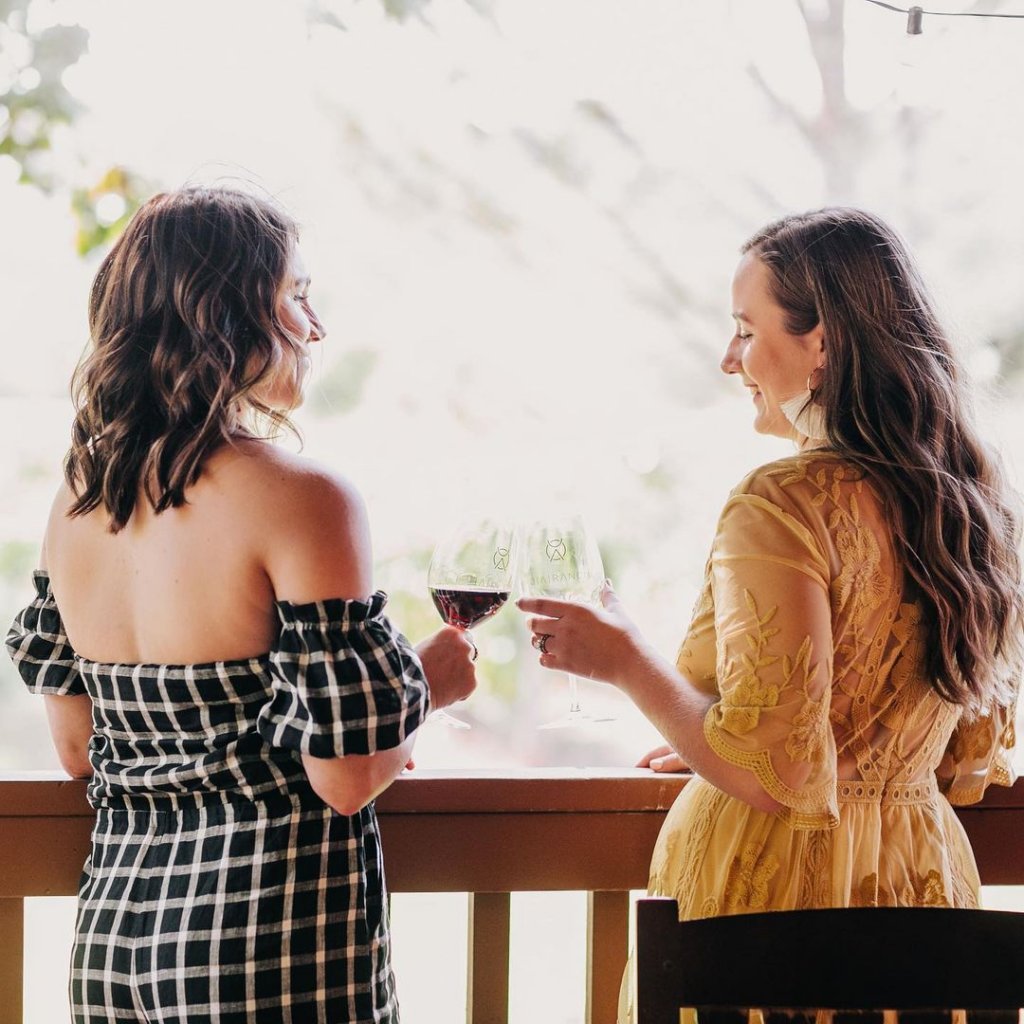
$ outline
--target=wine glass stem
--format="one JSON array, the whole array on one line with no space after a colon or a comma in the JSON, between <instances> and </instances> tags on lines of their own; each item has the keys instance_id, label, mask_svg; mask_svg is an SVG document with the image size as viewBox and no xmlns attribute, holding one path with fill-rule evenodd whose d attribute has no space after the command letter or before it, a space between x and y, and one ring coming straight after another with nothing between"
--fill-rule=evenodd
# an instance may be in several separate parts
<instances>
[{"instance_id":1,"label":"wine glass stem","mask_svg":"<svg viewBox=\"0 0 1024 1024\"><path fill-rule=\"evenodd\" d=\"M579 714L581 711L578 695L578 683L577 678L573 675L568 675L570 702L570 707L569 711L570 715Z\"/></svg>"}]
</instances>

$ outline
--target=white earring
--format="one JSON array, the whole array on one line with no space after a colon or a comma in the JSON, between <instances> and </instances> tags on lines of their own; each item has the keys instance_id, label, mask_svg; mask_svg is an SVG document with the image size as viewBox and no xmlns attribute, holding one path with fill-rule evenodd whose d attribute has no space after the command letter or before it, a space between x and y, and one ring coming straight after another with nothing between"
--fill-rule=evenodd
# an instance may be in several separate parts
<instances>
[{"instance_id":1,"label":"white earring","mask_svg":"<svg viewBox=\"0 0 1024 1024\"><path fill-rule=\"evenodd\" d=\"M790 399L779 403L783 414L800 435L812 442L823 443L827 440L824 409L814 401L814 394L810 387L811 377L809 374L805 390Z\"/></svg>"}]
</instances>

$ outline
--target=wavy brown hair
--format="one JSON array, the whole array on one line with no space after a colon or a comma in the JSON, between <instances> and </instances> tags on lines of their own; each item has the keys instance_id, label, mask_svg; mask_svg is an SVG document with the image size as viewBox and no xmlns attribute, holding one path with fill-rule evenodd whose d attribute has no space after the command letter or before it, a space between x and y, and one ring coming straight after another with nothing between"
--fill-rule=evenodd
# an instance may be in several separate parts
<instances>
[{"instance_id":1,"label":"wavy brown hair","mask_svg":"<svg viewBox=\"0 0 1024 1024\"><path fill-rule=\"evenodd\" d=\"M770 269L772 295L785 312L787 331L800 336L822 324L826 357L821 383L811 399L823 408L828 443L842 455L860 466L879 490L885 504L909 591L917 596L923 608L925 669L936 691L945 699L977 712L990 701L1008 698L1010 674L1019 670L1022 638L1020 518L1016 499L1005 482L998 460L981 442L971 420L958 361L907 248L895 232L876 216L850 208L830 208L777 220L754 235L744 246Z\"/></svg>"},{"instance_id":2,"label":"wavy brown hair","mask_svg":"<svg viewBox=\"0 0 1024 1024\"><path fill-rule=\"evenodd\" d=\"M152 196L137 212L102 263L92 285L89 306L90 345L74 375L71 388L76 408L71 445L64 462L65 478L77 497L68 515L83 515L102 505L109 514L112 533L124 528L143 493L157 513L185 504L185 491L200 477L205 459L217 448L246 433L244 419L294 430L286 414L265 405L255 393L281 363L283 345L294 344L276 314L277 299L285 281L297 235L296 223L270 200L234 189L197 187Z\"/></svg>"}]
</instances>

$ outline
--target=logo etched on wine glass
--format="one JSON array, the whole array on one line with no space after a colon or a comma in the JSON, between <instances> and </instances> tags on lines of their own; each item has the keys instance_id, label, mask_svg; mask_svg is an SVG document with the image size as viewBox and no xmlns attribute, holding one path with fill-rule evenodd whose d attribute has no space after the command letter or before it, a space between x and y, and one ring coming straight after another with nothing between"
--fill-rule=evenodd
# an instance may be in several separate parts
<instances>
[{"instance_id":1,"label":"logo etched on wine glass","mask_svg":"<svg viewBox=\"0 0 1024 1024\"><path fill-rule=\"evenodd\" d=\"M508 547L499 547L494 554L493 561L494 567L500 571L505 571L509 568L510 552Z\"/></svg>"},{"instance_id":2,"label":"logo etched on wine glass","mask_svg":"<svg viewBox=\"0 0 1024 1024\"><path fill-rule=\"evenodd\" d=\"M548 560L552 562L559 561L564 561L567 553L564 541L560 538L546 540L546 553Z\"/></svg>"}]
</instances>

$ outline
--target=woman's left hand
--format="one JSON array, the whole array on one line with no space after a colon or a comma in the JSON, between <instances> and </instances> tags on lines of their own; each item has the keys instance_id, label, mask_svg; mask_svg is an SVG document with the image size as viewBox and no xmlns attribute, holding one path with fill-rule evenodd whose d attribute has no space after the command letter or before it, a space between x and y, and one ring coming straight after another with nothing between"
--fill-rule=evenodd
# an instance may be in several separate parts
<instances>
[{"instance_id":1,"label":"woman's left hand","mask_svg":"<svg viewBox=\"0 0 1024 1024\"><path fill-rule=\"evenodd\" d=\"M544 598L520 598L516 606L531 615L526 624L533 635L532 644L540 653L539 662L544 667L582 677L620 685L636 660L640 644L638 631L613 590L607 580L600 594L601 608L596 608L575 602Z\"/></svg>"}]
</instances>

